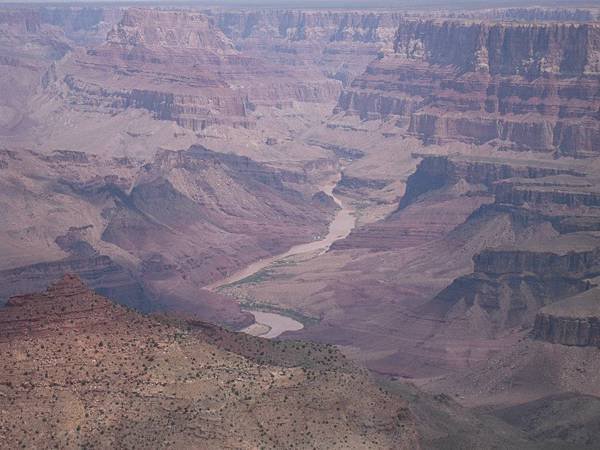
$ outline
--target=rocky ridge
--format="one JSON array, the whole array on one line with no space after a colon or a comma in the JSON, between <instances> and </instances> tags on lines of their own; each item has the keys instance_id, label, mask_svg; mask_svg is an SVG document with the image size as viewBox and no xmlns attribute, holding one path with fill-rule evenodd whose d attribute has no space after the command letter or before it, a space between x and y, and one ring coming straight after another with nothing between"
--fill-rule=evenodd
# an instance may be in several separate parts
<instances>
[{"instance_id":1,"label":"rocky ridge","mask_svg":"<svg viewBox=\"0 0 600 450\"><path fill-rule=\"evenodd\" d=\"M119 445L160 448L254 448L258 446L280 446L291 440L302 445L355 446L367 445L373 448L415 448L419 446L410 413L398 399L380 391L364 372L349 363L334 348L308 344L280 344L287 349L288 362L284 364L263 340L237 336L223 330L212 331L210 337L190 326L142 316L91 292L75 277L68 275L42 293L12 298L0 312L2 327L0 334L2 410L0 414L0 427L6 445L77 447L82 446L108 447ZM271 363L257 362L259 355L272 354ZM355 395L357 382L362 386L360 398ZM236 350L227 341L238 343L244 350Z\"/></svg>"},{"instance_id":2,"label":"rocky ridge","mask_svg":"<svg viewBox=\"0 0 600 450\"><path fill-rule=\"evenodd\" d=\"M534 338L551 343L569 346L594 347L600 347L600 299L598 295L598 289L592 289L574 297L570 297L541 309L536 316L532 333Z\"/></svg>"}]
</instances>

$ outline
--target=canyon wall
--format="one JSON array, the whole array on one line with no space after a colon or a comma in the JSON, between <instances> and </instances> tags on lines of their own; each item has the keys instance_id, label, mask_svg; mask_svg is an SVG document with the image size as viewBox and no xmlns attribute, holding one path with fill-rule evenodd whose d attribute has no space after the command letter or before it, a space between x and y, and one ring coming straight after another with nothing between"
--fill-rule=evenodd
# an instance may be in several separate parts
<instances>
[{"instance_id":1,"label":"canyon wall","mask_svg":"<svg viewBox=\"0 0 600 450\"><path fill-rule=\"evenodd\" d=\"M313 78L318 73L327 78L337 80L346 86L358 75L364 71L368 63L382 51L391 49L397 28L403 14L396 11L376 11L276 10L212 11L208 12L225 34L235 42L237 48L247 54L262 54L282 65L293 66L297 70L308 64L312 67ZM340 95L337 90L335 100Z\"/></svg>"},{"instance_id":2,"label":"canyon wall","mask_svg":"<svg viewBox=\"0 0 600 450\"><path fill-rule=\"evenodd\" d=\"M312 40L325 43L329 41L345 41L367 43L380 43L392 40L403 13L388 11L379 12L363 11L333 11L269 10L259 10L255 11L212 11L220 28L233 39L254 37L267 38L278 37L287 39L291 41Z\"/></svg>"},{"instance_id":3,"label":"canyon wall","mask_svg":"<svg viewBox=\"0 0 600 450\"><path fill-rule=\"evenodd\" d=\"M599 151L598 138L600 134L597 113L600 102L598 87L600 83L600 26L596 23L501 23L460 20L411 20L401 21L394 43L394 52L377 60L342 93L336 111L359 115L363 119L397 118L398 125L424 142L441 144L455 140L475 144L492 144L499 149L530 150L582 157L594 155Z\"/></svg>"},{"instance_id":4,"label":"canyon wall","mask_svg":"<svg viewBox=\"0 0 600 450\"><path fill-rule=\"evenodd\" d=\"M86 51L76 51L57 66L54 77L57 81L49 87L50 94L63 96L71 106L87 110L103 110L109 113L135 108L147 110L157 119L174 121L181 126L197 132L211 125L226 125L234 127L252 128L256 119L251 116L257 105L276 106L291 106L293 102L334 103L339 95L342 82L319 72L313 73L313 66L303 67L297 63L281 65L264 49L244 48L223 33L215 23L218 19L202 13L190 11L171 11L129 8L108 33L104 43Z\"/></svg>"},{"instance_id":5,"label":"canyon wall","mask_svg":"<svg viewBox=\"0 0 600 450\"><path fill-rule=\"evenodd\" d=\"M57 67L57 82L51 84L49 90L61 94L70 105L87 110L119 111L128 108L138 108L150 111L156 119L173 121L184 127L194 130L200 130L211 124L227 123L236 126L251 126L246 116L251 105L245 93L232 88L226 80L218 74L215 67L228 63L227 57L232 56L234 63L239 63L236 52L230 40L215 27L207 17L198 13L129 8L125 12L121 20L109 31L103 44L87 51L76 51ZM251 63L240 61L247 65Z\"/></svg>"},{"instance_id":6,"label":"canyon wall","mask_svg":"<svg viewBox=\"0 0 600 450\"><path fill-rule=\"evenodd\" d=\"M600 266L598 258L598 249L585 252L573 252L563 255L547 252L542 252L511 250L496 250L488 249L474 256L474 272L458 279L437 295L433 301L451 317L456 309L470 310L473 315L478 309L485 313L485 320L489 322L487 333L501 332L507 329L521 327L528 328L541 326L538 311L545 306L588 290L593 286L587 279L600 274Z\"/></svg>"},{"instance_id":7,"label":"canyon wall","mask_svg":"<svg viewBox=\"0 0 600 450\"><path fill-rule=\"evenodd\" d=\"M600 302L598 289L594 289L588 292L569 298L540 310L535 319L532 335L534 339L566 346L589 347L600 347Z\"/></svg>"}]
</instances>

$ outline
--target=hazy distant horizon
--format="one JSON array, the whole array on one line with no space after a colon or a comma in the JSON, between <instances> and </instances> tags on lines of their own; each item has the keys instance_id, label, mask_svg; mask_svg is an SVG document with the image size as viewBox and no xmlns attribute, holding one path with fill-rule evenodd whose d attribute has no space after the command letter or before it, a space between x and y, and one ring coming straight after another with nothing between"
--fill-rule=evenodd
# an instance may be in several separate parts
<instances>
[{"instance_id":1,"label":"hazy distant horizon","mask_svg":"<svg viewBox=\"0 0 600 450\"><path fill-rule=\"evenodd\" d=\"M124 4L171 5L245 7L290 7L301 8L305 7L316 8L407 8L414 8L435 7L452 9L470 7L516 7L520 6L527 7L535 6L558 7L571 7L598 6L597 2L589 1L571 1L541 0L534 1L510 0L489 1L485 0L461 0L457 1L441 0L377 0L373 1L359 0L329 0L325 1L313 0L200 0L193 1L189 0L121 0L100 1L94 0L56 0L52 1L42 0L0 0L1 5L28 5L35 4L58 5L81 4L91 5Z\"/></svg>"}]
</instances>

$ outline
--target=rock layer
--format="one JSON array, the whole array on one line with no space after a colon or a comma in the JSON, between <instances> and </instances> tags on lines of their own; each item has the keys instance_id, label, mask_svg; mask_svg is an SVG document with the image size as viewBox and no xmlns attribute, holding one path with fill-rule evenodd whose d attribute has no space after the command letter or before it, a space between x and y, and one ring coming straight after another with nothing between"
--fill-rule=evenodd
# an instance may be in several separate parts
<instances>
[{"instance_id":1,"label":"rock layer","mask_svg":"<svg viewBox=\"0 0 600 450\"><path fill-rule=\"evenodd\" d=\"M375 62L342 93L336 110L360 115L363 120L398 116L398 126L406 126L409 133L418 137L426 143L443 143L455 140L477 144L491 143L504 149L529 150L581 157L595 155L599 150L597 143L600 130L597 113L599 103L598 88L600 81L600 29L596 23L563 24L549 23L521 24L447 20L405 20L399 26L394 45L395 52Z\"/></svg>"},{"instance_id":2,"label":"rock layer","mask_svg":"<svg viewBox=\"0 0 600 450\"><path fill-rule=\"evenodd\" d=\"M599 290L596 288L589 291L554 304L540 310L536 317L532 333L535 339L568 346L593 347L600 347L600 303Z\"/></svg>"}]
</instances>

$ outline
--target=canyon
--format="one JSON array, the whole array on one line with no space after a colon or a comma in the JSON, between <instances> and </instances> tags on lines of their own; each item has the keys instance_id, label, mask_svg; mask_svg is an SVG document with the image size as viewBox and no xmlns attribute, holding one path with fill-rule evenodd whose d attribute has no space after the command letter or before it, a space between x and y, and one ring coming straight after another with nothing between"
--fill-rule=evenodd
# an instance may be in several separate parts
<instances>
[{"instance_id":1,"label":"canyon","mask_svg":"<svg viewBox=\"0 0 600 450\"><path fill-rule=\"evenodd\" d=\"M600 10L595 4L532 6L406 5L339 7L265 7L197 5L8 5L0 7L0 300L0 353L0 431L12 446L109 447L120 441L136 447L200 448L204 445L228 448L595 448L598 437L600 334Z\"/></svg>"}]
</instances>

